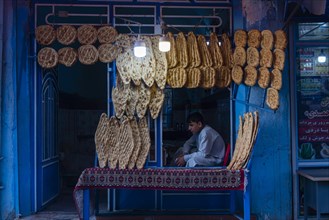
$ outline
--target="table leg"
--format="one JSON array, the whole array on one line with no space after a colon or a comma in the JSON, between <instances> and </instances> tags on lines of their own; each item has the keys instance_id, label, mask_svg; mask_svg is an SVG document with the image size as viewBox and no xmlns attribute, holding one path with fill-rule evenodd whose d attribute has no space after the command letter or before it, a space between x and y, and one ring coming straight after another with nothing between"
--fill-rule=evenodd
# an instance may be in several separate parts
<instances>
[{"instance_id":1,"label":"table leg","mask_svg":"<svg viewBox=\"0 0 329 220\"><path fill-rule=\"evenodd\" d=\"M89 189L84 189L83 192L83 219L85 220L89 220L89 218L90 212L89 214L90 208L89 202L90 200L90 193Z\"/></svg>"},{"instance_id":2,"label":"table leg","mask_svg":"<svg viewBox=\"0 0 329 220\"><path fill-rule=\"evenodd\" d=\"M319 205L320 207L320 203L319 199L320 201L319 189L318 182L316 182L316 207L317 219L319 220L320 218L320 209Z\"/></svg>"},{"instance_id":3,"label":"table leg","mask_svg":"<svg viewBox=\"0 0 329 220\"><path fill-rule=\"evenodd\" d=\"M250 187L251 189L250 184L250 182L248 182L245 190L243 194L244 211L244 220L250 220Z\"/></svg>"},{"instance_id":4,"label":"table leg","mask_svg":"<svg viewBox=\"0 0 329 220\"><path fill-rule=\"evenodd\" d=\"M304 177L305 182L304 183L304 220L307 220L308 216L308 185L307 181L309 181L305 178Z\"/></svg>"}]
</instances>

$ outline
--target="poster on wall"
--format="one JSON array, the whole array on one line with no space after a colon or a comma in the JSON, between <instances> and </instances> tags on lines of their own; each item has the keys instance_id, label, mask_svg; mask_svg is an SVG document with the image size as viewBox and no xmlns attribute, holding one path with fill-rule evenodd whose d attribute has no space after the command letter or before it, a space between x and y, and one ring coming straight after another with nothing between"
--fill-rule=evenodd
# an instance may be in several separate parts
<instances>
[{"instance_id":1,"label":"poster on wall","mask_svg":"<svg viewBox=\"0 0 329 220\"><path fill-rule=\"evenodd\" d=\"M299 60L299 68L297 80L297 91L298 99L297 103L298 109L298 156L299 160L329 159L329 82L328 61L321 63L317 61L318 53L322 50L315 48L303 48L298 50Z\"/></svg>"}]
</instances>

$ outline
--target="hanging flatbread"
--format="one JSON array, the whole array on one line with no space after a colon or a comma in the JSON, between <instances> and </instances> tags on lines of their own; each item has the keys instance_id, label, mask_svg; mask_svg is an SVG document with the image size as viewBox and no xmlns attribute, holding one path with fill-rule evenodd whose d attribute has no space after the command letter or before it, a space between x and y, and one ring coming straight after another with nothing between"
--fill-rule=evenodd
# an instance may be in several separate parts
<instances>
[{"instance_id":1,"label":"hanging flatbread","mask_svg":"<svg viewBox=\"0 0 329 220\"><path fill-rule=\"evenodd\" d=\"M215 83L217 87L222 88L229 87L229 86L231 82L231 72L230 68L226 67L227 66L222 66L222 67L216 70L216 83Z\"/></svg>"},{"instance_id":2,"label":"hanging flatbread","mask_svg":"<svg viewBox=\"0 0 329 220\"><path fill-rule=\"evenodd\" d=\"M278 49L285 50L285 49L287 46L287 38L286 33L282 30L278 30L274 32L274 48Z\"/></svg>"},{"instance_id":3,"label":"hanging flatbread","mask_svg":"<svg viewBox=\"0 0 329 220\"><path fill-rule=\"evenodd\" d=\"M259 70L258 83L259 87L264 88L262 89L266 89L269 85L270 81L271 78L269 69L266 67L260 67Z\"/></svg>"},{"instance_id":4,"label":"hanging flatbread","mask_svg":"<svg viewBox=\"0 0 329 220\"><path fill-rule=\"evenodd\" d=\"M133 75L134 63L133 58L134 60L133 49L131 48L125 48L125 50L121 53L119 53L116 59L116 66L119 74L124 84L129 84L131 81L132 77L135 77L135 75ZM127 40L130 42L130 39Z\"/></svg>"},{"instance_id":5,"label":"hanging flatbread","mask_svg":"<svg viewBox=\"0 0 329 220\"><path fill-rule=\"evenodd\" d=\"M139 99L139 94L140 86L130 85L129 88L129 95L127 101L126 110L126 114L129 119L132 119L134 117L137 103Z\"/></svg>"},{"instance_id":6,"label":"hanging flatbread","mask_svg":"<svg viewBox=\"0 0 329 220\"><path fill-rule=\"evenodd\" d=\"M94 44L97 40L97 29L91 25L83 25L79 27L77 31L78 33L78 41L82 44Z\"/></svg>"},{"instance_id":7,"label":"hanging flatbread","mask_svg":"<svg viewBox=\"0 0 329 220\"><path fill-rule=\"evenodd\" d=\"M257 48L253 47L248 47L247 52L247 64L254 67L258 67L259 63L259 50L258 52Z\"/></svg>"},{"instance_id":8,"label":"hanging flatbread","mask_svg":"<svg viewBox=\"0 0 329 220\"><path fill-rule=\"evenodd\" d=\"M71 47L66 47L59 49L58 54L58 62L61 64L65 65L66 67L70 67L74 64L75 64L78 58L78 55L75 49Z\"/></svg>"},{"instance_id":9,"label":"hanging flatbread","mask_svg":"<svg viewBox=\"0 0 329 220\"><path fill-rule=\"evenodd\" d=\"M260 44L261 37L261 33L260 31L256 29L253 29L248 31L248 38L247 43L248 41L248 47L250 47L259 48Z\"/></svg>"},{"instance_id":10,"label":"hanging flatbread","mask_svg":"<svg viewBox=\"0 0 329 220\"><path fill-rule=\"evenodd\" d=\"M139 91L139 98L136 107L136 111L138 118L142 118L146 115L146 111L147 111L150 100L151 94L150 88L147 87L143 84L145 83L141 83Z\"/></svg>"},{"instance_id":11,"label":"hanging flatbread","mask_svg":"<svg viewBox=\"0 0 329 220\"><path fill-rule=\"evenodd\" d=\"M91 45L83 45L79 47L78 51L78 55L79 61L83 64L88 65L95 64L97 62L98 58L98 51L95 46Z\"/></svg>"},{"instance_id":12,"label":"hanging flatbread","mask_svg":"<svg viewBox=\"0 0 329 220\"><path fill-rule=\"evenodd\" d=\"M109 153L109 149L107 145L108 138L109 126L107 115L104 113L102 113L99 120L97 128L95 134L95 141L96 149L98 160L99 166L102 168L104 168L107 164L108 157Z\"/></svg>"},{"instance_id":13,"label":"hanging flatbread","mask_svg":"<svg viewBox=\"0 0 329 220\"><path fill-rule=\"evenodd\" d=\"M274 42L274 38L273 33L269 30L263 30L261 33L261 48L264 49L272 50Z\"/></svg>"},{"instance_id":14,"label":"hanging flatbread","mask_svg":"<svg viewBox=\"0 0 329 220\"><path fill-rule=\"evenodd\" d=\"M263 48L262 50L261 48L260 55L260 60L259 65L263 67L271 68L272 67L273 59L273 55L271 50L269 49Z\"/></svg>"},{"instance_id":15,"label":"hanging flatbread","mask_svg":"<svg viewBox=\"0 0 329 220\"><path fill-rule=\"evenodd\" d=\"M193 32L189 32L187 36L187 40L188 58L188 66L192 68L195 67L199 67L201 64L201 59L200 55L197 41L196 37Z\"/></svg>"},{"instance_id":16,"label":"hanging flatbread","mask_svg":"<svg viewBox=\"0 0 329 220\"><path fill-rule=\"evenodd\" d=\"M151 90L151 94L149 106L150 114L153 119L156 119L159 115L160 111L161 111L164 100L165 95L164 94L163 90L162 90L155 85L154 85L150 88Z\"/></svg>"},{"instance_id":17,"label":"hanging flatbread","mask_svg":"<svg viewBox=\"0 0 329 220\"><path fill-rule=\"evenodd\" d=\"M247 55L245 48L237 46L234 51L233 56L233 61L234 65L238 65L242 67L244 67L245 63L246 63Z\"/></svg>"},{"instance_id":18,"label":"hanging flatbread","mask_svg":"<svg viewBox=\"0 0 329 220\"><path fill-rule=\"evenodd\" d=\"M176 41L173 34L170 31L169 33L168 31L167 36L169 39L171 46L171 50L166 53L166 57L168 66L168 68L172 68L176 67L178 63L178 59L176 49L177 51L176 42Z\"/></svg>"},{"instance_id":19,"label":"hanging flatbread","mask_svg":"<svg viewBox=\"0 0 329 220\"><path fill-rule=\"evenodd\" d=\"M207 44L205 37L202 35L198 35L197 40L199 50L201 58L201 64L202 66L211 67L213 64L212 58L208 47Z\"/></svg>"},{"instance_id":20,"label":"hanging flatbread","mask_svg":"<svg viewBox=\"0 0 329 220\"><path fill-rule=\"evenodd\" d=\"M123 48L124 50L124 51L129 48L132 48L132 43L128 34L119 34L116 39L115 44L116 45Z\"/></svg>"},{"instance_id":21,"label":"hanging flatbread","mask_svg":"<svg viewBox=\"0 0 329 220\"><path fill-rule=\"evenodd\" d=\"M56 38L56 33L54 28L52 27L54 26L46 25L41 25L36 28L35 33L36 40L39 44L48 46L54 42Z\"/></svg>"},{"instance_id":22,"label":"hanging flatbread","mask_svg":"<svg viewBox=\"0 0 329 220\"><path fill-rule=\"evenodd\" d=\"M285 52L283 50L279 49L275 49L273 53L274 53L274 55L273 68L274 68L278 69L282 71L284 69L285 59Z\"/></svg>"},{"instance_id":23,"label":"hanging flatbread","mask_svg":"<svg viewBox=\"0 0 329 220\"><path fill-rule=\"evenodd\" d=\"M257 80L257 69L254 67L250 65L247 65L244 70L244 84L248 86L254 86L256 84Z\"/></svg>"},{"instance_id":24,"label":"hanging flatbread","mask_svg":"<svg viewBox=\"0 0 329 220\"><path fill-rule=\"evenodd\" d=\"M107 44L102 44L98 47L99 59L101 62L105 63L109 63L113 61L117 58L118 54L120 54L122 52L120 47L117 46L113 44L105 43Z\"/></svg>"},{"instance_id":25,"label":"hanging flatbread","mask_svg":"<svg viewBox=\"0 0 329 220\"><path fill-rule=\"evenodd\" d=\"M209 89L214 87L216 82L216 69L212 67L202 67L200 68L201 72L201 82L200 87L205 89Z\"/></svg>"},{"instance_id":26,"label":"hanging flatbread","mask_svg":"<svg viewBox=\"0 0 329 220\"><path fill-rule=\"evenodd\" d=\"M210 35L210 39L209 48L210 52L213 62L213 67L216 68L220 68L223 64L223 56L220 48L218 39L216 33L212 32Z\"/></svg>"},{"instance_id":27,"label":"hanging flatbread","mask_svg":"<svg viewBox=\"0 0 329 220\"><path fill-rule=\"evenodd\" d=\"M56 31L57 34L57 38L58 42L64 45L69 45L75 42L75 41L77 37L77 31L75 27L71 25L61 25L63 26L59 26Z\"/></svg>"},{"instance_id":28,"label":"hanging flatbread","mask_svg":"<svg viewBox=\"0 0 329 220\"><path fill-rule=\"evenodd\" d=\"M270 108L274 110L277 110L279 107L279 95L278 90L277 90L273 88L267 88L266 101L266 103L269 107Z\"/></svg>"},{"instance_id":29,"label":"hanging flatbread","mask_svg":"<svg viewBox=\"0 0 329 220\"><path fill-rule=\"evenodd\" d=\"M233 66L233 56L232 51L231 42L228 35L225 33L223 33L222 36L222 43L220 48L221 48L223 60L223 66L225 66L231 69Z\"/></svg>"},{"instance_id":30,"label":"hanging flatbread","mask_svg":"<svg viewBox=\"0 0 329 220\"><path fill-rule=\"evenodd\" d=\"M140 119L138 124L142 142L141 144L141 148L137 159L136 164L137 169L142 169L144 166L149 150L151 146L151 142L148 124L147 119L148 118L144 117Z\"/></svg>"},{"instance_id":31,"label":"hanging flatbread","mask_svg":"<svg viewBox=\"0 0 329 220\"><path fill-rule=\"evenodd\" d=\"M136 161L138 157L140 151L142 140L141 141L141 136L138 125L137 119L134 116L130 121L130 125L132 129L132 132L134 144L134 148L131 154L128 165L128 169L132 169L135 167L136 163Z\"/></svg>"},{"instance_id":32,"label":"hanging flatbread","mask_svg":"<svg viewBox=\"0 0 329 220\"><path fill-rule=\"evenodd\" d=\"M187 75L187 79L185 85L186 88L195 88L199 87L199 86L201 82L201 73L200 68L188 68L186 71Z\"/></svg>"},{"instance_id":33,"label":"hanging flatbread","mask_svg":"<svg viewBox=\"0 0 329 220\"><path fill-rule=\"evenodd\" d=\"M231 72L232 74L232 80L238 85L240 85L241 84L243 79L243 75L244 75L242 67L238 65L234 65Z\"/></svg>"},{"instance_id":34,"label":"hanging flatbread","mask_svg":"<svg viewBox=\"0 0 329 220\"><path fill-rule=\"evenodd\" d=\"M109 120L109 129L108 140L107 144L109 149L108 160L108 166L111 168L116 168L117 166L120 150L121 149L117 146L120 129L120 125L119 122L115 116L111 116Z\"/></svg>"},{"instance_id":35,"label":"hanging flatbread","mask_svg":"<svg viewBox=\"0 0 329 220\"><path fill-rule=\"evenodd\" d=\"M187 43L186 39L183 32L179 32L177 35L176 40L176 50L178 62L178 66L182 68L186 68L187 67L189 63Z\"/></svg>"},{"instance_id":36,"label":"hanging flatbread","mask_svg":"<svg viewBox=\"0 0 329 220\"><path fill-rule=\"evenodd\" d=\"M168 69L167 78L167 84L172 88L181 88L185 85L187 78L187 74L185 69L180 67L175 67L177 68Z\"/></svg>"},{"instance_id":37,"label":"hanging flatbread","mask_svg":"<svg viewBox=\"0 0 329 220\"><path fill-rule=\"evenodd\" d=\"M112 43L116 41L118 34L115 28L111 26L107 25L108 26L103 26L98 29L97 31L97 35L98 41L102 44Z\"/></svg>"},{"instance_id":38,"label":"hanging flatbread","mask_svg":"<svg viewBox=\"0 0 329 220\"><path fill-rule=\"evenodd\" d=\"M236 47L244 47L242 48L246 47L247 43L247 32L245 30L239 29L240 30L236 30L234 34L234 42Z\"/></svg>"},{"instance_id":39,"label":"hanging flatbread","mask_svg":"<svg viewBox=\"0 0 329 220\"><path fill-rule=\"evenodd\" d=\"M280 70L278 69L273 69L271 72L271 87L279 91L282 87L282 75Z\"/></svg>"},{"instance_id":40,"label":"hanging flatbread","mask_svg":"<svg viewBox=\"0 0 329 220\"><path fill-rule=\"evenodd\" d=\"M52 68L56 66L58 62L58 53L53 48L47 47L43 47L38 53L38 62L41 67L46 68Z\"/></svg>"},{"instance_id":41,"label":"hanging flatbread","mask_svg":"<svg viewBox=\"0 0 329 220\"><path fill-rule=\"evenodd\" d=\"M128 165L130 157L132 153L134 148L133 133L130 123L130 121L127 117L123 116L120 122L120 128L119 132L118 141L117 143L120 149L118 164L119 164L119 169L126 169Z\"/></svg>"},{"instance_id":42,"label":"hanging flatbread","mask_svg":"<svg viewBox=\"0 0 329 220\"><path fill-rule=\"evenodd\" d=\"M160 36L154 36L152 37L151 38L152 46L154 54L155 62L155 74L154 79L156 83L160 89L164 89L166 84L167 73L168 65L167 67L166 53L162 52L158 49L158 47Z\"/></svg>"}]
</instances>

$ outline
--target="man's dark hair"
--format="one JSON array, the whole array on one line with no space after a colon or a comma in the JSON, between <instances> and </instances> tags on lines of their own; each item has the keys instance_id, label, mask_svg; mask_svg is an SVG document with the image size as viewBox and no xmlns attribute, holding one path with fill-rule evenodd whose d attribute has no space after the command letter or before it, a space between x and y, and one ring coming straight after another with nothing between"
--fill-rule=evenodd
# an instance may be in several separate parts
<instances>
[{"instance_id":1,"label":"man's dark hair","mask_svg":"<svg viewBox=\"0 0 329 220\"><path fill-rule=\"evenodd\" d=\"M197 122L202 122L200 123L204 124L204 119L201 113L197 112L194 112L190 114L187 118L187 123L194 122L199 123Z\"/></svg>"}]
</instances>

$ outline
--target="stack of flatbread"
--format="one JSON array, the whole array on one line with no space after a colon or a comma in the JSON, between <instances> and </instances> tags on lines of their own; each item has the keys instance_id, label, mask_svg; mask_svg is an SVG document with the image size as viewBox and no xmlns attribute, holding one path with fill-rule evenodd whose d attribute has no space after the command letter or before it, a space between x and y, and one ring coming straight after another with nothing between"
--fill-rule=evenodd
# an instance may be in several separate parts
<instances>
[{"instance_id":1,"label":"stack of flatbread","mask_svg":"<svg viewBox=\"0 0 329 220\"><path fill-rule=\"evenodd\" d=\"M132 169L136 167L139 169L143 168L151 145L151 142L148 125L146 117L140 119L138 122L135 116L130 119L124 116L119 120L114 116L108 118L106 114L102 112L95 134L95 143L99 166L103 168L107 166L111 168Z\"/></svg>"},{"instance_id":2,"label":"stack of flatbread","mask_svg":"<svg viewBox=\"0 0 329 220\"><path fill-rule=\"evenodd\" d=\"M111 26L103 26L98 29L91 25L83 25L77 28L71 25L61 25L56 29L50 25L41 25L36 28L35 33L36 41L43 46L47 46L53 43L57 39L58 42L66 47L59 48L58 52L52 48L48 47L43 48L38 52L39 56L38 61L39 65L45 68L51 68L55 66L59 63L64 65L67 67L71 67L78 59L82 64L89 65L96 63L98 60L105 63L111 62L117 58L118 54L121 54L122 47L114 44L118 36L118 34L115 28ZM80 44L82 44L79 48L67 47L69 45L74 44L77 38ZM97 50L93 44L98 40L100 44ZM58 53L58 59L54 52Z\"/></svg>"},{"instance_id":3,"label":"stack of flatbread","mask_svg":"<svg viewBox=\"0 0 329 220\"><path fill-rule=\"evenodd\" d=\"M244 73L243 69L247 61L247 53L245 48L247 44L247 32L244 30L239 29L235 31L234 36L234 40L235 48L233 54L233 67L231 73L233 82L239 85L243 82Z\"/></svg>"},{"instance_id":4,"label":"stack of flatbread","mask_svg":"<svg viewBox=\"0 0 329 220\"><path fill-rule=\"evenodd\" d=\"M269 30L260 31L255 29L252 29L247 32L243 30L237 30L234 34L234 39L235 47L233 55L233 67L231 72L233 81L238 85L243 83L248 86L253 86L257 83L260 88L266 89L271 88L266 94L271 97L266 97L266 103L268 107L274 110L278 109L279 105L279 95L278 91L282 88L282 77L281 72L284 68L285 58L285 53L284 51L287 46L287 40L285 32L282 30L278 30L273 33Z\"/></svg>"},{"instance_id":5,"label":"stack of flatbread","mask_svg":"<svg viewBox=\"0 0 329 220\"><path fill-rule=\"evenodd\" d=\"M104 113L102 113L95 133L95 140L96 150L98 158L99 166L102 168L104 168L107 164L109 152L109 148L110 149L108 144L110 136L109 134L110 130L110 127L109 120L106 114Z\"/></svg>"},{"instance_id":6,"label":"stack of flatbread","mask_svg":"<svg viewBox=\"0 0 329 220\"><path fill-rule=\"evenodd\" d=\"M239 118L239 124L238 133L235 144L233 156L231 160L229 166L228 164L227 169L232 170L238 170L246 167L249 159L257 136L259 123L259 117L258 112L250 113L252 112L248 112L246 113L245 113L243 119L241 115Z\"/></svg>"}]
</instances>

